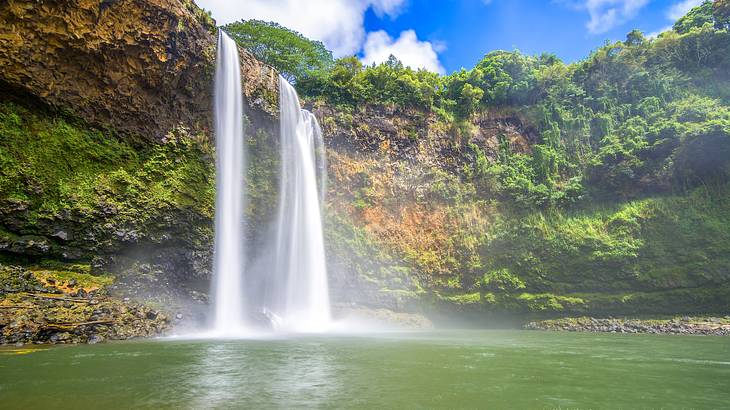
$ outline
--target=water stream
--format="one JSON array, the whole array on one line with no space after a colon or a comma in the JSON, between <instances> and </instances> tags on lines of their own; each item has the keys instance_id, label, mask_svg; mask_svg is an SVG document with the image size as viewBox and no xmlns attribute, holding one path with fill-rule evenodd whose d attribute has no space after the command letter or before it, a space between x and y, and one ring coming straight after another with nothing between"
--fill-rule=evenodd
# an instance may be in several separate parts
<instances>
[{"instance_id":1,"label":"water stream","mask_svg":"<svg viewBox=\"0 0 730 410\"><path fill-rule=\"evenodd\" d=\"M244 213L246 156L244 152L243 111L238 50L235 42L220 30L215 81L215 116L217 160L215 231L213 287L214 315L213 333L218 336L246 336L252 328L248 318L255 316L260 320L264 316L273 329L289 332L322 332L330 325L330 309L321 215L326 187L326 163L322 133L315 115L301 108L295 89L282 77L279 78L280 96L280 138L281 154L279 207L275 230L276 236L271 246L275 256L274 263L264 277L266 296L259 307L252 307L247 301L259 298L246 297Z\"/></svg>"},{"instance_id":2,"label":"water stream","mask_svg":"<svg viewBox=\"0 0 730 410\"><path fill-rule=\"evenodd\" d=\"M217 62L215 78L215 93L216 171L215 235L214 250L213 279L214 320L213 327L214 333L227 336L244 334L246 329L245 294L243 285L244 275L244 173L245 167L242 94L239 58L237 44L220 29L218 41Z\"/></svg>"},{"instance_id":3,"label":"water stream","mask_svg":"<svg viewBox=\"0 0 730 410\"><path fill-rule=\"evenodd\" d=\"M276 245L276 269L271 285L272 289L270 303L271 310L278 316L280 328L290 331L314 332L326 330L330 321L330 310L322 225L321 206L326 181L321 130L314 115L308 111L302 110L295 90L284 78L280 76L280 127L281 161L280 200ZM317 173L317 161L321 164L319 179Z\"/></svg>"}]
</instances>

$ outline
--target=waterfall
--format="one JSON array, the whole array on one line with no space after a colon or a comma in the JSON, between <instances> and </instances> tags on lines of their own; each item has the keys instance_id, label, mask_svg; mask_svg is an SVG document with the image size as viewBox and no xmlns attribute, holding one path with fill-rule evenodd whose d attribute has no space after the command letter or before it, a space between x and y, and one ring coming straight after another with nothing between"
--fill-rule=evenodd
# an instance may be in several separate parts
<instances>
[{"instance_id":1,"label":"waterfall","mask_svg":"<svg viewBox=\"0 0 730 410\"><path fill-rule=\"evenodd\" d=\"M263 276L255 268L252 275L262 278L266 288L265 297L254 294L246 295L244 271L245 262L244 207L245 165L242 94L238 50L236 43L223 32L219 30L215 85L216 180L215 233L212 294L214 305L213 334L220 336L236 336L249 334L253 317L260 323L264 317L275 330L313 332L325 330L330 322L330 308L322 226L322 209L326 188L326 160L322 134L315 115L301 108L295 89L280 76L280 134L281 156L279 205L275 240L272 245L275 262ZM250 311L249 304L262 306L257 313Z\"/></svg>"},{"instance_id":2,"label":"waterfall","mask_svg":"<svg viewBox=\"0 0 730 410\"><path fill-rule=\"evenodd\" d=\"M246 320L244 309L244 216L244 173L245 167L242 95L238 49L236 43L221 30L219 30L215 80L215 95L216 176L215 231L213 275L214 320L213 329L216 334L227 335L237 335L245 332Z\"/></svg>"},{"instance_id":3,"label":"waterfall","mask_svg":"<svg viewBox=\"0 0 730 410\"><path fill-rule=\"evenodd\" d=\"M276 245L276 264L271 283L272 291L271 310L279 316L281 327L286 330L307 332L325 330L330 321L330 309L321 214L326 182L326 165L321 131L315 116L306 110L301 109L296 91L284 78L279 77L280 93L281 173L280 178L280 198Z\"/></svg>"}]
</instances>

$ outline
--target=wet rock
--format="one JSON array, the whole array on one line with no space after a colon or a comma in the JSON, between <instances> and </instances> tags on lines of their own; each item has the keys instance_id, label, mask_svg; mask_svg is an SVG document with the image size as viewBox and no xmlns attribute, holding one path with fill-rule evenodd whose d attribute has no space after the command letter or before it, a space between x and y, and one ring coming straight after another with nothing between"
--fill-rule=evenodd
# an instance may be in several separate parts
<instances>
[{"instance_id":1,"label":"wet rock","mask_svg":"<svg viewBox=\"0 0 730 410\"><path fill-rule=\"evenodd\" d=\"M348 303L347 305L334 305L333 311L337 318L355 320L361 322L369 322L377 326L380 326L405 329L429 329L433 328L433 323L426 317L420 314L399 312L388 309L380 308L373 309L362 306L352 308Z\"/></svg>"},{"instance_id":2,"label":"wet rock","mask_svg":"<svg viewBox=\"0 0 730 410\"><path fill-rule=\"evenodd\" d=\"M15 267L7 268L0 265L0 276L3 280L14 279L12 291L5 294L0 293L0 302L9 297L12 305L22 305L20 309L0 309L0 344L31 343L56 343L61 344L95 342L114 339L157 336L169 329L169 324L165 315L141 305L135 304L128 309L121 300L110 297L106 292L96 292L86 298L88 302L37 298L27 294L27 289L38 286L37 281L33 275L25 275L28 271ZM58 288L44 288L44 293L63 292ZM73 297L87 294L79 288L74 294L68 295Z\"/></svg>"},{"instance_id":3,"label":"wet rock","mask_svg":"<svg viewBox=\"0 0 730 410\"><path fill-rule=\"evenodd\" d=\"M610 318L606 319L584 318L568 318L539 321L527 323L523 327L529 330L576 331L621 333L682 334L705 335L730 335L730 322L715 318L694 318L685 316L680 318L658 320L654 319L643 320L639 319L620 319Z\"/></svg>"},{"instance_id":4,"label":"wet rock","mask_svg":"<svg viewBox=\"0 0 730 410\"><path fill-rule=\"evenodd\" d=\"M105 340L104 337L96 334L92 334L88 339L87 343L90 344L94 344L102 342Z\"/></svg>"},{"instance_id":5,"label":"wet rock","mask_svg":"<svg viewBox=\"0 0 730 410\"><path fill-rule=\"evenodd\" d=\"M51 237L55 237L65 241L69 239L69 234L66 232L62 230L60 230L51 235L53 236Z\"/></svg>"}]
</instances>

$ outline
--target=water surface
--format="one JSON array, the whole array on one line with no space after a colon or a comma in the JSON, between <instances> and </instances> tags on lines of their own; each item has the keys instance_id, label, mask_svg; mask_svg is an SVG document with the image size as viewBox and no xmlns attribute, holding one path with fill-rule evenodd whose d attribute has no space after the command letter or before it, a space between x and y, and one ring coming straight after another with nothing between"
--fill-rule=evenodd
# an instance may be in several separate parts
<instances>
[{"instance_id":1,"label":"water surface","mask_svg":"<svg viewBox=\"0 0 730 410\"><path fill-rule=\"evenodd\" d=\"M59 347L28 353L22 349L0 350L0 396L3 408L420 408L728 408L730 404L730 339L719 337L558 333L518 331L444 331L428 333L382 334L370 337L318 336L264 340L198 341L162 340Z\"/></svg>"}]
</instances>

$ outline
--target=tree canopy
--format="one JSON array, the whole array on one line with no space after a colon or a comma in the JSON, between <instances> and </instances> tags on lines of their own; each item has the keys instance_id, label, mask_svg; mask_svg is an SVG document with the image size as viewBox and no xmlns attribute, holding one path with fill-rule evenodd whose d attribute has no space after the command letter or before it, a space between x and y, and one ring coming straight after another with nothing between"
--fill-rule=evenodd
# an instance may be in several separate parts
<instances>
[{"instance_id":1,"label":"tree canopy","mask_svg":"<svg viewBox=\"0 0 730 410\"><path fill-rule=\"evenodd\" d=\"M274 67L290 82L295 82L315 72L331 69L333 61L332 53L320 42L308 39L299 33L288 29L276 23L257 20L241 20L243 21L227 24L222 29L228 34L240 45L248 50L258 59Z\"/></svg>"},{"instance_id":2,"label":"tree canopy","mask_svg":"<svg viewBox=\"0 0 730 410\"><path fill-rule=\"evenodd\" d=\"M730 152L730 36L728 29L730 1L703 2L677 21L673 28L654 39L647 38L638 30L629 31L625 41L608 42L582 61L567 65L551 54L532 56L515 51L491 51L471 70L464 69L447 76L406 67L393 56L386 62L367 66L354 56L332 60L322 45L274 24L258 22L244 22L226 26L240 43L295 78L300 95L336 106L385 105L434 113L467 129L477 113L508 109L530 122L527 126L537 130L540 138L527 154L512 152L508 144L501 145L498 157L487 160L477 146L465 146L475 160L462 177L470 179L488 195L499 195L524 208L570 206L586 198L631 199L650 192L665 191L730 178L730 162L725 155L708 156L708 162L692 160L700 148L719 153ZM314 56L304 62L298 54L307 55L294 50L308 47ZM234 27L266 28L255 36Z\"/></svg>"}]
</instances>

